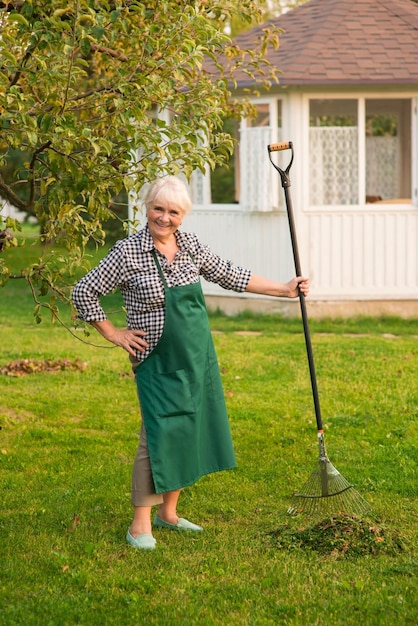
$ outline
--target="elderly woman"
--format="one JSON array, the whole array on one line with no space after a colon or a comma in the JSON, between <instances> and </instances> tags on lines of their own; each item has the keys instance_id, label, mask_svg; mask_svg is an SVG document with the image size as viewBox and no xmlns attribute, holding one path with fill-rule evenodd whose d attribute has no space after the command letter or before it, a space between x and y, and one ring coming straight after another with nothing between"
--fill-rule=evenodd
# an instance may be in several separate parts
<instances>
[{"instance_id":1,"label":"elderly woman","mask_svg":"<svg viewBox=\"0 0 418 626\"><path fill-rule=\"evenodd\" d=\"M147 223L140 231L116 243L105 258L76 285L73 294L73 302L83 320L92 324L105 339L128 352L134 369L142 415L140 441L133 468L132 487L133 520L125 538L135 548L154 549L156 542L152 534L152 526L175 530L201 532L202 527L177 516L177 505L181 489L196 482L201 476L236 466L217 359L212 340L200 279L200 275L226 289L295 299L300 291L307 296L310 281L299 276L284 285L258 276L219 257L195 235L178 230L192 206L185 184L179 178L168 176L158 180L150 188L145 199ZM106 316L98 299L118 287L123 297L127 313L127 328L116 328ZM151 508L159 507L151 524Z\"/></svg>"}]
</instances>

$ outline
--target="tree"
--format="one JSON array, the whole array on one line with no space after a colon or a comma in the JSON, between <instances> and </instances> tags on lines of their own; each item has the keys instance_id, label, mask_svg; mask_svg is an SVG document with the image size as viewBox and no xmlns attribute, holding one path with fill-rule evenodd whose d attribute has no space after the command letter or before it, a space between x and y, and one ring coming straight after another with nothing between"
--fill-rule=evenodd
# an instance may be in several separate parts
<instances>
[{"instance_id":1,"label":"tree","mask_svg":"<svg viewBox=\"0 0 418 626\"><path fill-rule=\"evenodd\" d=\"M276 76L265 57L268 46L277 44L277 33L268 29L251 50L239 49L224 31L236 11L250 23L262 14L250 0L225 0L221 2L173 0L65 0L16 0L11 2L0 2L0 196L24 211L35 215L42 227L42 242L50 244L37 262L13 275L5 257L0 254L0 280L3 285L11 278L21 278L28 282L38 306L49 306L56 315L55 298L68 300L68 287L75 269L80 265L87 244L92 241L102 244L105 239L103 224L112 215L112 199L122 193L138 192L146 182L166 173L191 175L193 170L222 163L234 149L231 137L220 131L224 114L242 116L249 113L249 103L231 95L235 72L244 70L260 85L268 86ZM21 226L16 220L0 219L0 251L17 243L15 235Z\"/></svg>"}]
</instances>

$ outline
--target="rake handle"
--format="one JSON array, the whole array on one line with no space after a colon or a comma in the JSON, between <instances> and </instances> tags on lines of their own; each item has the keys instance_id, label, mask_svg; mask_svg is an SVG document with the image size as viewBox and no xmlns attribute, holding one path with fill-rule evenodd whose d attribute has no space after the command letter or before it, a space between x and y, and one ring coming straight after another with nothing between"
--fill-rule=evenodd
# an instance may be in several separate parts
<instances>
[{"instance_id":1,"label":"rake handle","mask_svg":"<svg viewBox=\"0 0 418 626\"><path fill-rule=\"evenodd\" d=\"M303 293L299 291L299 297L307 354L308 359L311 383L318 432L324 429L323 428L319 398L313 352L305 297ZM284 187L285 197L293 252L296 276L303 276L301 267L294 220L292 203L288 187Z\"/></svg>"},{"instance_id":2,"label":"rake handle","mask_svg":"<svg viewBox=\"0 0 418 626\"><path fill-rule=\"evenodd\" d=\"M281 178L281 182L284 192L290 233L296 276L302 276L301 265L296 233L292 202L289 190L291 183L289 173L293 160L293 145L291 141L268 145L268 151L271 163L279 173ZM312 345L309 327L308 316L305 297L303 293L299 289L299 297L302 320L309 367L310 377L318 432L322 433L323 429L318 389L316 375ZM290 162L285 170L277 166L271 159L271 152L282 150L290 149L292 153Z\"/></svg>"}]
</instances>

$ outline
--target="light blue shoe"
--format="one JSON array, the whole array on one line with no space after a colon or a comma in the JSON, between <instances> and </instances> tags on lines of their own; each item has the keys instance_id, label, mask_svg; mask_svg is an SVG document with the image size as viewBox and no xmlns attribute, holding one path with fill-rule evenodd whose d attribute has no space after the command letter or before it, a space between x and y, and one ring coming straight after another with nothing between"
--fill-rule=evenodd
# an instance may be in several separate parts
<instances>
[{"instance_id":1,"label":"light blue shoe","mask_svg":"<svg viewBox=\"0 0 418 626\"><path fill-rule=\"evenodd\" d=\"M135 538L131 534L129 529L127 532L126 539L129 544L136 548L142 549L146 549L150 550L155 549L156 541L154 537L150 534L142 534Z\"/></svg>"},{"instance_id":2,"label":"light blue shoe","mask_svg":"<svg viewBox=\"0 0 418 626\"><path fill-rule=\"evenodd\" d=\"M153 523L153 527L167 528L172 530L200 532L204 529L198 525L188 521L189 520L183 518L179 518L177 524L173 524L163 521L156 513Z\"/></svg>"}]
</instances>

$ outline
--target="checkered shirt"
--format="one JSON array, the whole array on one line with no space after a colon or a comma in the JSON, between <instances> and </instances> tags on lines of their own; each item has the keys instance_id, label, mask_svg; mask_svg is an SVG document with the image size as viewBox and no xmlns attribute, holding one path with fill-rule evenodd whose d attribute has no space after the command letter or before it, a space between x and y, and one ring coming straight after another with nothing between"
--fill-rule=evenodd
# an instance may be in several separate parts
<instances>
[{"instance_id":1,"label":"checkered shirt","mask_svg":"<svg viewBox=\"0 0 418 626\"><path fill-rule=\"evenodd\" d=\"M239 267L213 253L209 247L201 243L195 234L178 231L175 234L179 251L170 266L165 258L155 247L147 225L138 232L116 243L99 265L91 271L78 282L73 291L73 303L81 319L87 322L107 320L107 316L100 303L100 298L118 288L121 292L126 310L126 319L128 328L145 330L149 348L143 353L137 352L138 361L144 360L156 345L163 332L165 313L164 287L151 252L155 249L168 287L180 286L199 282L201 274L207 281L216 283L226 289L241 292L245 291L251 276L250 270Z\"/></svg>"}]
</instances>

